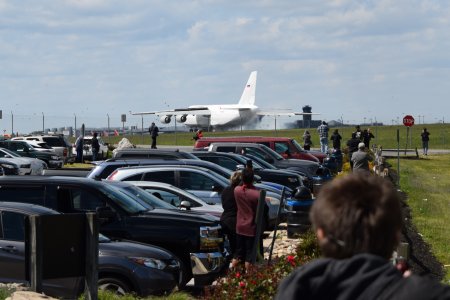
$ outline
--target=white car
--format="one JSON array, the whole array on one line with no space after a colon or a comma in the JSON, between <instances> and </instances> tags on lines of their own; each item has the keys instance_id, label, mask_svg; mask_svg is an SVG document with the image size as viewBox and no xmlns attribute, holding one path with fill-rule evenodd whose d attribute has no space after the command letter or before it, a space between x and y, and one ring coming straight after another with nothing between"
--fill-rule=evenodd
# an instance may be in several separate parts
<instances>
[{"instance_id":1,"label":"white car","mask_svg":"<svg viewBox=\"0 0 450 300\"><path fill-rule=\"evenodd\" d=\"M126 182L139 187L143 189L157 197L162 200L174 206L179 207L186 207L184 200L188 202L189 209L200 212L207 213L220 217L223 212L223 207L219 204L211 204L207 203L198 197L193 194L169 184L159 182L143 181L128 181Z\"/></svg>"},{"instance_id":2,"label":"white car","mask_svg":"<svg viewBox=\"0 0 450 300\"><path fill-rule=\"evenodd\" d=\"M37 158L23 157L14 152L4 148L0 148L0 158L14 160L19 166L19 175L43 175L45 169L47 169L47 164L43 161Z\"/></svg>"},{"instance_id":3,"label":"white car","mask_svg":"<svg viewBox=\"0 0 450 300\"><path fill-rule=\"evenodd\" d=\"M93 136L85 136L83 140L83 158L88 158L86 157L92 158L92 146L91 148L92 140ZM107 157L108 147L108 145L100 138L102 137L97 137L100 146L98 155L97 160L102 160ZM76 155L76 149L75 144L72 151L72 152L75 157Z\"/></svg>"}]
</instances>

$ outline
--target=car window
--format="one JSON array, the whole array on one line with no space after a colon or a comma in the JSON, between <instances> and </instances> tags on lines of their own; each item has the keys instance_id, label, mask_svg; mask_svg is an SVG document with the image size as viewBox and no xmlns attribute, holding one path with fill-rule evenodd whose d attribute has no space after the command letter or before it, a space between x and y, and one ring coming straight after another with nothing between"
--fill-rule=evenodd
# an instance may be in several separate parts
<instances>
[{"instance_id":1,"label":"car window","mask_svg":"<svg viewBox=\"0 0 450 300\"><path fill-rule=\"evenodd\" d=\"M235 161L229 158L225 157L218 157L216 162L215 163L223 167L233 171L237 169L237 167L238 163Z\"/></svg>"},{"instance_id":2,"label":"car window","mask_svg":"<svg viewBox=\"0 0 450 300\"><path fill-rule=\"evenodd\" d=\"M123 187L123 191L124 190L143 201L145 205L149 205L153 208L159 208L171 209L175 208L164 201L159 197L156 195L154 195L139 187L133 186L126 186L128 187Z\"/></svg>"},{"instance_id":3,"label":"car window","mask_svg":"<svg viewBox=\"0 0 450 300\"><path fill-rule=\"evenodd\" d=\"M221 152L230 152L234 153L236 151L236 147L232 146L219 146L215 148L218 150L216 151Z\"/></svg>"},{"instance_id":4,"label":"car window","mask_svg":"<svg viewBox=\"0 0 450 300\"><path fill-rule=\"evenodd\" d=\"M175 175L174 171L168 170L170 171L162 171L148 172L144 174L143 181L153 181L167 183L173 185L175 185Z\"/></svg>"},{"instance_id":5,"label":"car window","mask_svg":"<svg viewBox=\"0 0 450 300\"><path fill-rule=\"evenodd\" d=\"M40 205L44 205L45 200L45 190L44 186L11 186L3 185L0 189L0 201L22 202Z\"/></svg>"},{"instance_id":6,"label":"car window","mask_svg":"<svg viewBox=\"0 0 450 300\"><path fill-rule=\"evenodd\" d=\"M64 139L60 138L55 136L56 137L43 137L43 140L51 147L66 147L66 143L65 143Z\"/></svg>"},{"instance_id":7,"label":"car window","mask_svg":"<svg viewBox=\"0 0 450 300\"><path fill-rule=\"evenodd\" d=\"M97 207L101 207L105 206L104 201L97 195L89 191L76 187L60 187L58 190L58 200L63 202L69 200L69 207L65 208L70 210L72 212L78 212L95 211Z\"/></svg>"},{"instance_id":8,"label":"car window","mask_svg":"<svg viewBox=\"0 0 450 300\"><path fill-rule=\"evenodd\" d=\"M275 151L278 153L285 153L289 148L288 144L285 142L275 142Z\"/></svg>"},{"instance_id":9,"label":"car window","mask_svg":"<svg viewBox=\"0 0 450 300\"><path fill-rule=\"evenodd\" d=\"M9 240L20 241L24 241L24 221L25 215L15 212L3 211L1 214L3 237L3 239Z\"/></svg>"},{"instance_id":10,"label":"car window","mask_svg":"<svg viewBox=\"0 0 450 300\"><path fill-rule=\"evenodd\" d=\"M258 157L264 160L265 160L265 155L261 150L260 152L257 148L249 147L244 147L245 154L253 155L254 156Z\"/></svg>"},{"instance_id":11,"label":"car window","mask_svg":"<svg viewBox=\"0 0 450 300\"><path fill-rule=\"evenodd\" d=\"M182 189L197 190L212 190L212 186L216 183L210 178L203 174L186 171L180 171L180 188Z\"/></svg>"},{"instance_id":12,"label":"car window","mask_svg":"<svg viewBox=\"0 0 450 300\"><path fill-rule=\"evenodd\" d=\"M183 197L171 192L159 189L145 188L145 190L165 202L178 207L180 204L184 199Z\"/></svg>"}]
</instances>

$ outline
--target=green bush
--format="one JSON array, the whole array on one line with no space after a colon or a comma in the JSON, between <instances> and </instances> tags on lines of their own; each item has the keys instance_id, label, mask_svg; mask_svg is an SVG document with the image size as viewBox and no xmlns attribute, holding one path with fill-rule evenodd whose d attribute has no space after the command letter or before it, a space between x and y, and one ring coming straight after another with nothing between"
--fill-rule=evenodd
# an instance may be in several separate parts
<instances>
[{"instance_id":1,"label":"green bush","mask_svg":"<svg viewBox=\"0 0 450 300\"><path fill-rule=\"evenodd\" d=\"M271 299L275 296L280 281L287 276L296 268L320 256L320 252L315 235L312 231L308 231L300 236L301 241L298 246L295 253L289 255L276 258L269 264L258 264L247 272L230 270L226 276L218 280L217 284L206 289L204 299L221 299L225 300L232 299L256 299L260 300Z\"/></svg>"}]
</instances>

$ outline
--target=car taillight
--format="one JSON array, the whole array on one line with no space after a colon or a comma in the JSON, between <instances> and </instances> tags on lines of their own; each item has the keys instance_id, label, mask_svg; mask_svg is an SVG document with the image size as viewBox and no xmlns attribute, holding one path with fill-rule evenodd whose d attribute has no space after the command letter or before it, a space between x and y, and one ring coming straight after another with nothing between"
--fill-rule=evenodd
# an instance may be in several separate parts
<instances>
[{"instance_id":1,"label":"car taillight","mask_svg":"<svg viewBox=\"0 0 450 300\"><path fill-rule=\"evenodd\" d=\"M68 148L64 148L63 152L63 156L66 157L67 157L68 150L66 149Z\"/></svg>"}]
</instances>

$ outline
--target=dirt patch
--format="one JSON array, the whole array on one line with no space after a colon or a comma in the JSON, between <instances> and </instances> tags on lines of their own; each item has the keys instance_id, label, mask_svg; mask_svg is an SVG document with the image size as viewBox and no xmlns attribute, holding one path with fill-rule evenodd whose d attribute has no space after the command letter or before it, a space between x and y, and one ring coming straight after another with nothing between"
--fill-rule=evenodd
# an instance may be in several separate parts
<instances>
[{"instance_id":1,"label":"dirt patch","mask_svg":"<svg viewBox=\"0 0 450 300\"><path fill-rule=\"evenodd\" d=\"M421 275L428 275L440 281L442 280L445 274L443 266L432 253L430 245L424 241L422 237L418 232L416 227L414 226L411 214L411 210L407 203L407 194L400 192L402 199L402 208L404 220L404 227L402 230L402 235L401 242L405 242L409 244L409 257L408 264L413 273ZM394 184L397 182L397 173L391 169L389 176Z\"/></svg>"}]
</instances>

